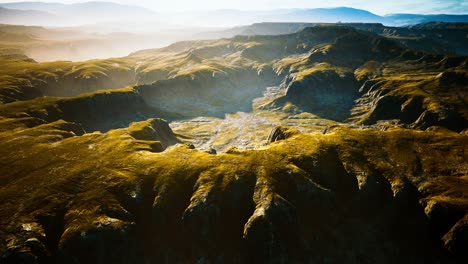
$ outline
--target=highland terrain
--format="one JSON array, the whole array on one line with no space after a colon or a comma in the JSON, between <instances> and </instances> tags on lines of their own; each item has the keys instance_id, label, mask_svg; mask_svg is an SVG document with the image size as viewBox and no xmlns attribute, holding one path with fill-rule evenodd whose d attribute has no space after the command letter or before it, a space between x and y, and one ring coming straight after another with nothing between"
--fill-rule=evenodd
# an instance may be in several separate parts
<instances>
[{"instance_id":1,"label":"highland terrain","mask_svg":"<svg viewBox=\"0 0 468 264\"><path fill-rule=\"evenodd\" d=\"M24 50L44 43L27 32L48 31L43 28L0 26L0 85L0 263L463 263L468 260L468 129L467 23L436 23L393 28L380 24L350 23L264 23L218 31L204 32L213 39L180 41L161 48L140 50L123 57L82 61L60 61L38 62Z\"/></svg>"}]
</instances>

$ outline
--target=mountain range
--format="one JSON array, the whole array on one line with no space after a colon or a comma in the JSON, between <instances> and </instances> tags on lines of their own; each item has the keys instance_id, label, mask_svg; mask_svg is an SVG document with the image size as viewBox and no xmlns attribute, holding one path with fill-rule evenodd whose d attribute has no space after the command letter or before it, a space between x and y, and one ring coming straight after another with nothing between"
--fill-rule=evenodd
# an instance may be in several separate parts
<instances>
[{"instance_id":1,"label":"mountain range","mask_svg":"<svg viewBox=\"0 0 468 264\"><path fill-rule=\"evenodd\" d=\"M217 25L225 27L260 22L312 22L331 23L346 22L379 23L397 26L433 22L468 22L468 15L447 15L395 14L380 16L364 10L346 7L299 9L280 9L264 11L250 11L230 9L189 12L159 13L146 8L132 5L124 5L111 2L96 2L69 4L38 2L29 2L7 3L0 4L2 8L0 19L0 23L4 23L32 25L74 25L100 23L108 21L130 21L134 20L143 21L165 21L175 24L187 24L199 26Z\"/></svg>"},{"instance_id":2,"label":"mountain range","mask_svg":"<svg viewBox=\"0 0 468 264\"><path fill-rule=\"evenodd\" d=\"M442 38L455 43L458 29L467 33L464 25L425 24L411 28L393 29L377 24L356 24L352 26L342 23L319 25L280 35L239 35L229 38L177 42L163 48L142 50L124 57L75 62L68 61L38 62L22 53L0 54L0 264L72 263L100 264L205 263L247 264L252 263L291 264L314 263L381 263L450 264L467 263L468 219L468 157L467 56L441 52L437 54L425 52L426 47L435 47L430 30L442 30ZM7 44L0 35L0 49L24 45L27 32L44 35L42 28L4 26L13 39ZM413 49L399 42L407 32L427 36ZM252 26L275 31L274 24ZM280 23L280 30L299 27Z\"/></svg>"},{"instance_id":3,"label":"mountain range","mask_svg":"<svg viewBox=\"0 0 468 264\"><path fill-rule=\"evenodd\" d=\"M89 24L120 20L121 21L136 19L140 20L149 19L155 19L157 14L150 10L139 6L123 5L111 2L88 2L72 4L51 3L41 2L17 2L15 3L5 3L0 5L3 9L3 13L10 17L0 16L0 23L11 23L10 20L12 20L17 24L36 25L48 25L56 23L54 26L70 25ZM8 18L14 16L14 18Z\"/></svg>"}]
</instances>

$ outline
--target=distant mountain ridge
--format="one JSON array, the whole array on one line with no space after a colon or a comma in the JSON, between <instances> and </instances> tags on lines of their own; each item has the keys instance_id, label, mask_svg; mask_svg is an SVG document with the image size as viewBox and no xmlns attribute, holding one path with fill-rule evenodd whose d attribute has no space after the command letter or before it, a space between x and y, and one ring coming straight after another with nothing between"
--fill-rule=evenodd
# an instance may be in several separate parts
<instances>
[{"instance_id":1,"label":"distant mountain ridge","mask_svg":"<svg viewBox=\"0 0 468 264\"><path fill-rule=\"evenodd\" d=\"M304 22L308 21L313 22L353 22L376 23L381 23L386 21L386 18L377 15L365 10L358 9L347 7L338 7L334 8L324 8L302 9L295 9L289 10L281 17L280 21L287 22L291 21L300 22Z\"/></svg>"},{"instance_id":2,"label":"distant mountain ridge","mask_svg":"<svg viewBox=\"0 0 468 264\"><path fill-rule=\"evenodd\" d=\"M434 15L410 14L393 14L381 16L365 10L348 7L318 8L300 9L296 8L268 10L261 11L228 9L169 13L159 13L146 8L135 5L126 5L110 2L96 1L82 3L68 4L41 2L31 2L1 3L0 7L6 8L10 10L37 11L49 13L63 19L54 24L89 24L116 21L151 21L156 20L168 22L177 25L181 24L195 26L218 26L231 27L237 25L243 25L262 22L268 22L341 23L379 23L389 26L404 26L430 22L468 22L468 15L448 15L444 14ZM40 20L49 21L50 19L46 14L42 14L43 18L37 15L32 19L28 16L9 11L8 17L16 16L14 20L19 24L36 25L45 25ZM4 18L6 14L1 16L0 23L6 23ZM3 13L7 13L4 9Z\"/></svg>"},{"instance_id":3,"label":"distant mountain ridge","mask_svg":"<svg viewBox=\"0 0 468 264\"><path fill-rule=\"evenodd\" d=\"M440 54L449 54L468 55L468 39L465 38L468 27L468 23L454 23L432 22L402 27L397 27L385 26L380 23L305 23L283 22L264 22L262 23L256 23L246 26L239 26L223 30L198 33L197 38L207 39L226 38L230 38L239 35L279 35L296 33L310 27L334 26L339 25L346 27L351 27L362 31L366 31L389 38L397 42L404 47L429 53Z\"/></svg>"},{"instance_id":4,"label":"distant mountain ridge","mask_svg":"<svg viewBox=\"0 0 468 264\"><path fill-rule=\"evenodd\" d=\"M139 6L131 5L126 5L110 2L89 2L70 4L39 2L28 2L6 3L0 4L0 7L6 8L10 10L43 12L45 13L54 15L63 19L56 21L59 23L65 22L67 25L96 23L121 20L144 19L149 19L154 18L157 14L150 10ZM17 24L39 25L43 25L48 23L41 23L41 17L37 17L37 23L34 19L32 22L28 16L19 14L16 19L19 23ZM4 23L3 16L0 20L0 23ZM48 17L44 14L42 14L45 20Z\"/></svg>"},{"instance_id":5,"label":"distant mountain ridge","mask_svg":"<svg viewBox=\"0 0 468 264\"><path fill-rule=\"evenodd\" d=\"M426 23L433 22L446 22L451 23L468 22L468 15L456 15L442 14L430 15L408 14L392 14L384 17L391 20L397 25L410 25Z\"/></svg>"},{"instance_id":6,"label":"distant mountain ridge","mask_svg":"<svg viewBox=\"0 0 468 264\"><path fill-rule=\"evenodd\" d=\"M67 13L89 11L101 11L102 9L106 9L106 11L126 13L134 13L138 12L140 14L154 15L156 13L141 6L131 5L125 5L112 2L100 1L91 1L87 2L70 4L55 3L43 2L22 2L4 3L0 5L5 8L23 10L35 10L53 13L61 13L59 14ZM99 15L106 15L104 12Z\"/></svg>"},{"instance_id":7,"label":"distant mountain ridge","mask_svg":"<svg viewBox=\"0 0 468 264\"><path fill-rule=\"evenodd\" d=\"M0 23L9 24L25 24L25 22L46 23L52 23L57 22L58 16L47 12L36 10L25 10L11 9L0 6Z\"/></svg>"}]
</instances>

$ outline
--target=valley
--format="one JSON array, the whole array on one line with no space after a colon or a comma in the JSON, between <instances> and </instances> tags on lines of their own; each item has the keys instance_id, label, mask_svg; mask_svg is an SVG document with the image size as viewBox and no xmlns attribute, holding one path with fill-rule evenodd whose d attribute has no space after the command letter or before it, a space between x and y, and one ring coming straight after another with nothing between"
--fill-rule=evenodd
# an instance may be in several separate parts
<instances>
[{"instance_id":1,"label":"valley","mask_svg":"<svg viewBox=\"0 0 468 264\"><path fill-rule=\"evenodd\" d=\"M468 257L466 252L468 220L468 158L467 56L464 47L422 38L415 42L402 43L401 36L412 30L422 36L430 25L388 29L378 24L296 24L285 33L283 24L266 24L275 34L241 34L217 39L180 41L161 48L140 50L123 57L77 61L38 62L17 50L0 54L0 238L0 263L463 263ZM466 24L457 24L453 33L445 29L455 27L449 23L436 26L455 36L466 31Z\"/></svg>"}]
</instances>

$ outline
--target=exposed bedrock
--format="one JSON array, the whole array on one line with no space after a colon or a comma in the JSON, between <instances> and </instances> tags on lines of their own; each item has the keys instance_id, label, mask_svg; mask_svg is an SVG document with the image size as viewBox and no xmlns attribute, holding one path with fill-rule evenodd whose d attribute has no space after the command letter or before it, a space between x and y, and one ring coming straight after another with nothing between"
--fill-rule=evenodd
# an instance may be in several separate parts
<instances>
[{"instance_id":1,"label":"exposed bedrock","mask_svg":"<svg viewBox=\"0 0 468 264\"><path fill-rule=\"evenodd\" d=\"M365 63L371 60L382 62L397 57L404 49L395 42L385 38L352 29L349 29L349 32L338 37L328 45L321 48L316 49L312 51L308 58L309 62L328 62L338 66L350 67L354 69L359 67Z\"/></svg>"},{"instance_id":2,"label":"exposed bedrock","mask_svg":"<svg viewBox=\"0 0 468 264\"><path fill-rule=\"evenodd\" d=\"M451 130L458 132L462 131L468 127L468 120L455 111L450 109L444 109L437 111L432 111L428 110L424 111L414 123L414 128L422 129L426 129L433 126L437 126L444 127Z\"/></svg>"},{"instance_id":3,"label":"exposed bedrock","mask_svg":"<svg viewBox=\"0 0 468 264\"><path fill-rule=\"evenodd\" d=\"M420 97L407 98L398 96L386 95L379 98L374 101L374 105L371 109L367 118L364 124L374 124L380 120L387 120L398 119L405 123L411 123L415 122L424 110L423 106L423 102L424 98Z\"/></svg>"},{"instance_id":4,"label":"exposed bedrock","mask_svg":"<svg viewBox=\"0 0 468 264\"><path fill-rule=\"evenodd\" d=\"M44 96L39 88L40 87L35 86L30 83L22 81L15 80L12 82L18 82L8 87L3 87L0 90L0 104L4 104L17 101L21 101L30 100L39 97Z\"/></svg>"},{"instance_id":5,"label":"exposed bedrock","mask_svg":"<svg viewBox=\"0 0 468 264\"><path fill-rule=\"evenodd\" d=\"M246 70L234 71L227 73L201 72L193 76L179 76L172 79L158 81L150 85L144 85L134 88L139 92L146 103L150 106L166 112L171 112L178 115L187 117L206 116L224 117L224 113L231 113L240 111L244 112L248 112L252 111L252 103L253 99L261 96L266 87L279 84L280 78L274 73L272 69L266 69L259 71L248 69Z\"/></svg>"},{"instance_id":6,"label":"exposed bedrock","mask_svg":"<svg viewBox=\"0 0 468 264\"><path fill-rule=\"evenodd\" d=\"M275 100L271 105L272 107L279 106L283 106L289 102L299 107L300 110L313 113L323 118L335 120L343 120L349 117L351 109L358 94L359 84L352 73L341 76L333 70L318 70L300 80L294 80L288 84L286 95Z\"/></svg>"},{"instance_id":7,"label":"exposed bedrock","mask_svg":"<svg viewBox=\"0 0 468 264\"><path fill-rule=\"evenodd\" d=\"M443 238L444 244L447 249L459 259L464 260L468 259L468 254L466 250L466 246L468 243L468 215L465 215L465 217L459 220L450 230Z\"/></svg>"},{"instance_id":8,"label":"exposed bedrock","mask_svg":"<svg viewBox=\"0 0 468 264\"><path fill-rule=\"evenodd\" d=\"M344 164L344 157L335 146L321 145L314 152L300 154L298 148L294 153L277 155L267 151L247 152L233 151L229 154L211 155L181 144L173 148L164 156L160 156L147 164L155 167L136 177L131 175L132 167L114 172L119 174L102 182L78 174L68 180L71 185L62 191L76 196L67 207L47 207L31 214L9 240L2 254L2 263L241 263L408 263L453 263L464 256L462 248L466 240L466 220L461 220L443 234L435 232L419 201L423 196L405 176L396 175L392 181L381 175L383 171L373 170L371 164L349 160ZM133 129L135 138L156 139L151 131ZM293 138L271 143L277 152L282 144L292 144ZM166 126L156 119L150 122L152 127ZM89 184L101 191L88 193Z\"/></svg>"},{"instance_id":9,"label":"exposed bedrock","mask_svg":"<svg viewBox=\"0 0 468 264\"><path fill-rule=\"evenodd\" d=\"M443 127L458 132L462 131L468 127L468 114L466 111L464 94L466 89L467 78L466 73L454 70L448 70L436 75L432 75L427 77L423 76L414 79L402 80L397 79L393 80L386 80L383 78L377 78L373 80L368 80L363 84L359 90L359 98L355 101L355 105L351 111L352 115L349 121L370 125L386 120L396 120L400 123L412 128L421 129L425 129L435 126ZM446 60L444 58L439 64ZM458 60L457 63L463 63Z\"/></svg>"},{"instance_id":10,"label":"exposed bedrock","mask_svg":"<svg viewBox=\"0 0 468 264\"><path fill-rule=\"evenodd\" d=\"M456 108L441 105L436 108L429 109L430 105L426 102L424 97L410 95L386 94L389 90L382 89L374 92L378 97L368 102L369 110L366 115L361 121L364 124L371 125L383 120L397 120L402 123L417 129L426 129L433 126L440 126L458 132L464 130L468 125L468 121ZM363 98L359 100L362 102L367 98Z\"/></svg>"},{"instance_id":11,"label":"exposed bedrock","mask_svg":"<svg viewBox=\"0 0 468 264\"><path fill-rule=\"evenodd\" d=\"M316 27L290 36L277 44L282 49L262 49L260 45L249 45L241 54L268 60L323 44L305 55L288 57L293 63L288 74L277 74L268 66L259 66L199 67L151 84L66 98L44 97L22 102L10 102L0 106L0 263L69 263L73 264L90 263L210 263L389 263L465 263L468 225L466 193L468 182L466 117L465 106L466 75L460 59L452 60L438 56L404 53L391 42L344 27ZM398 125L383 131L367 127L356 128L330 121L323 133L302 134L294 128L279 126L272 130L266 143L253 150L242 151L233 147L218 155L213 149L197 150L191 143L181 144L178 138L192 140L188 135L175 135L166 121L155 117L188 117L207 116L224 117L227 112L252 111L252 100L262 95L269 86L287 91L261 101L261 109L253 113L234 115L239 127L261 120L250 116L263 114L278 117L278 124L287 124L295 118L305 117L304 122L316 123L306 111L323 118L372 126L381 121L398 120ZM70 87L79 82L76 94L94 88L95 77L70 80ZM286 36L249 37L242 36L234 39L251 41L272 40ZM140 81L158 78L159 69L145 76L142 72ZM114 76L119 84L130 80L131 74L122 72L122 76ZM440 73L444 64L453 64L463 70L450 70ZM341 60L350 66L321 63L326 60L334 63ZM363 74L356 77L353 70L360 66ZM192 53L211 53L209 49L198 49ZM50 91L62 96L61 86ZM98 73L103 82L111 75ZM210 54L217 57L224 54L224 50ZM261 131L263 143L269 130ZM258 132L263 126L256 126L249 132ZM197 54L189 54L189 59L198 60ZM306 39L298 48L297 38ZM267 108L284 111L267 113ZM351 43L358 45L353 54ZM427 130L416 131L402 126ZM200 118L201 124L211 118Z\"/></svg>"},{"instance_id":12,"label":"exposed bedrock","mask_svg":"<svg viewBox=\"0 0 468 264\"><path fill-rule=\"evenodd\" d=\"M286 139L300 133L298 130L290 127L280 126L278 126L272 130L269 136L268 135L267 143L271 143L277 141Z\"/></svg>"},{"instance_id":13,"label":"exposed bedrock","mask_svg":"<svg viewBox=\"0 0 468 264\"><path fill-rule=\"evenodd\" d=\"M23 102L16 102L5 105L0 108L0 115L7 117L12 117L17 118L19 114L24 117L30 117L47 122L52 122L61 119L80 124L86 132L100 131L104 132L114 128L120 128L128 126L130 122L144 120L156 115L155 110L147 106L138 92L128 89L108 92L103 92L84 95L78 97L57 99L58 98L38 98L33 101Z\"/></svg>"},{"instance_id":14,"label":"exposed bedrock","mask_svg":"<svg viewBox=\"0 0 468 264\"><path fill-rule=\"evenodd\" d=\"M130 123L128 130L130 131L130 135L136 139L140 140L151 141L159 141L162 147L156 149L166 149L168 146L176 144L178 140L171 129L166 121L162 119L157 118L153 118L145 121Z\"/></svg>"}]
</instances>

